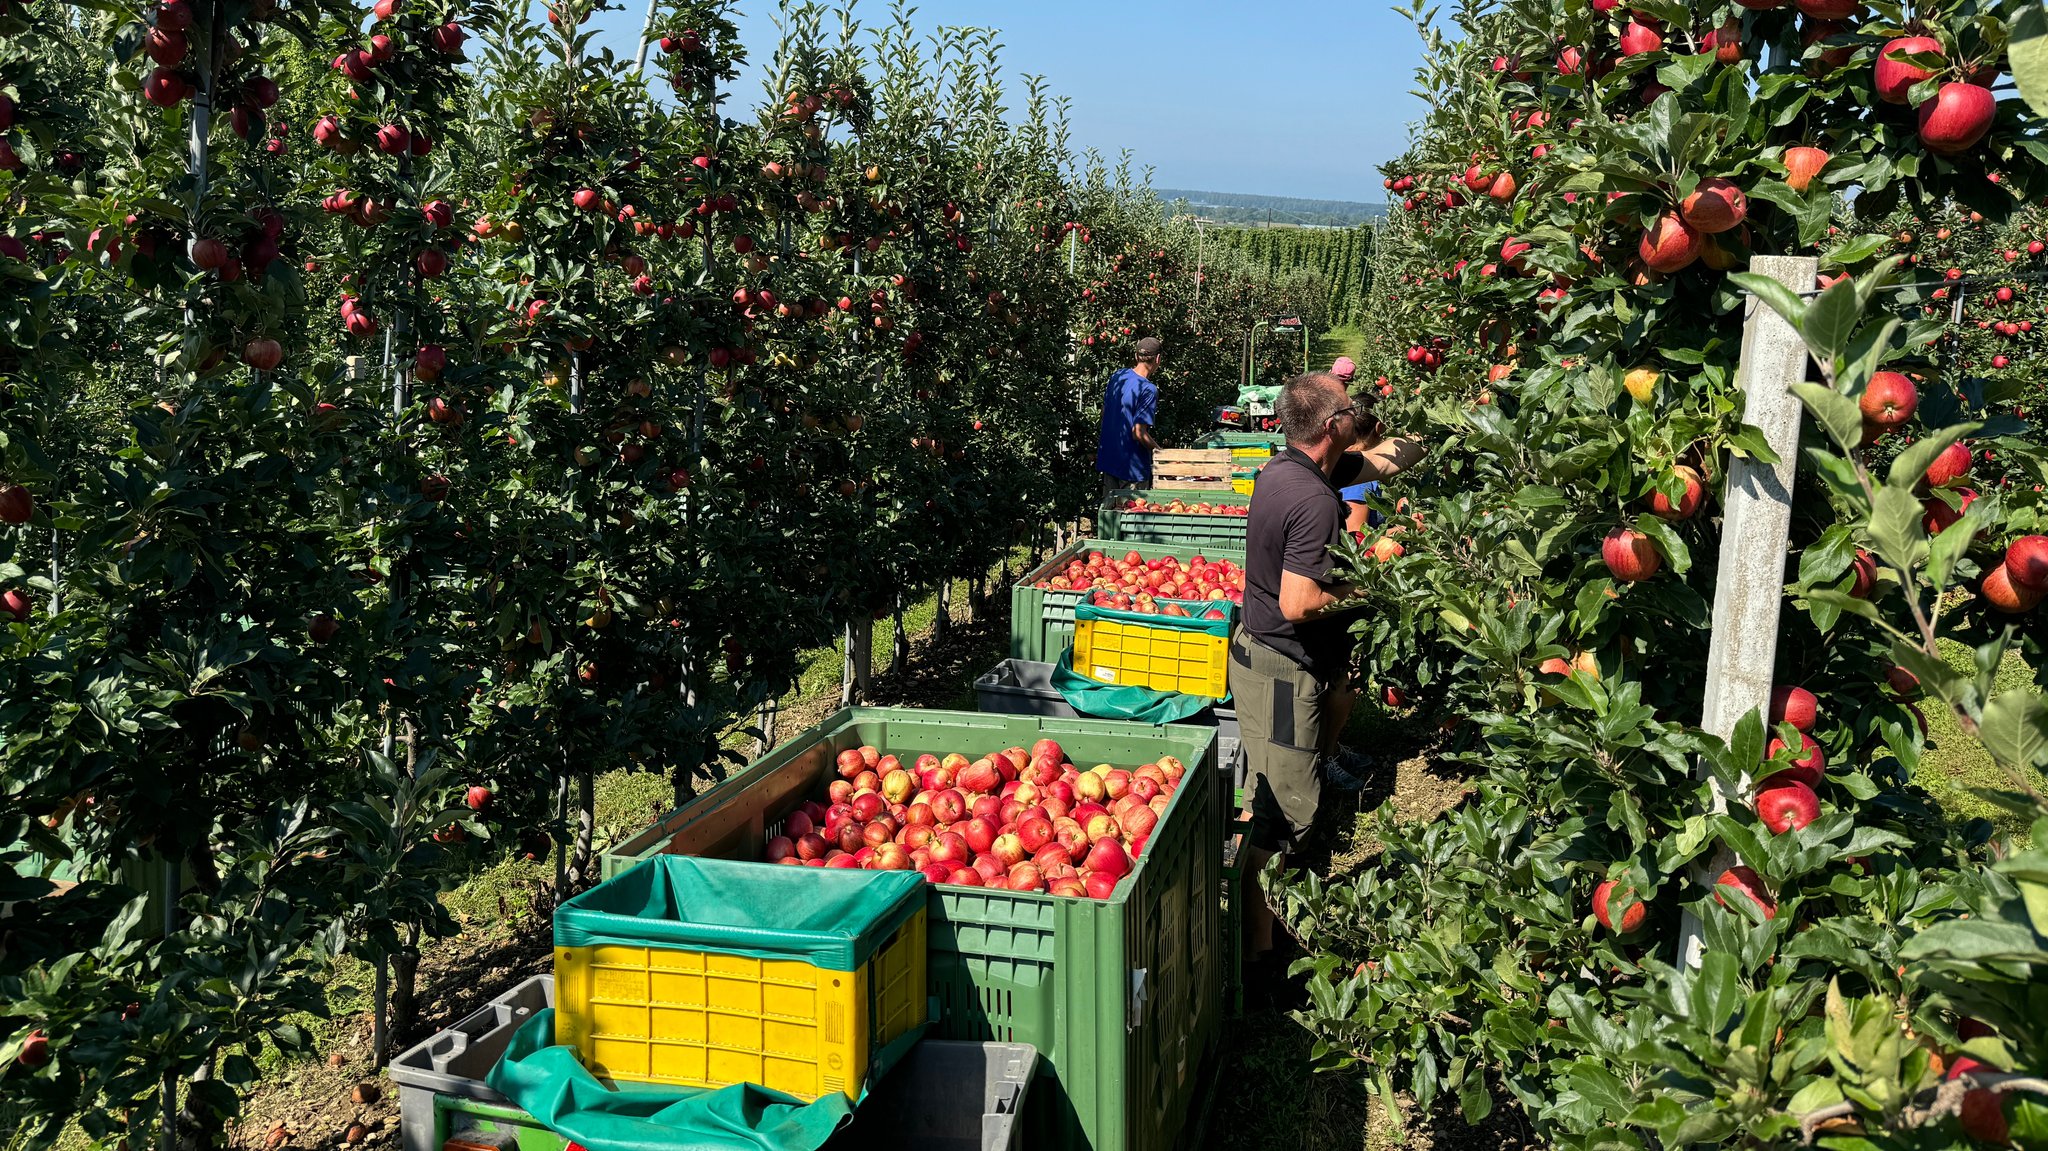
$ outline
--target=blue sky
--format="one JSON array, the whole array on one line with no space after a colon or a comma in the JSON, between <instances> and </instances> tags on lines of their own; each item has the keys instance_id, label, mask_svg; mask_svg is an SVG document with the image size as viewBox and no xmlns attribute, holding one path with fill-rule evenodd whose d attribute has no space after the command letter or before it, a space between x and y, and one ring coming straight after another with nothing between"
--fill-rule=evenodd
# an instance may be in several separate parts
<instances>
[{"instance_id":1,"label":"blue sky","mask_svg":"<svg viewBox=\"0 0 2048 1151\"><path fill-rule=\"evenodd\" d=\"M1073 142L1112 154L1127 147L1162 187L1378 202L1385 198L1375 166L1403 151L1407 127L1424 109L1408 91L1420 47L1414 29L1379 0L1287 5L1150 0L925 0L914 18L920 28L951 24L1001 28L1006 73L1043 74L1053 92L1072 97ZM757 68L771 56L776 38L771 0L742 3L742 36ZM635 50L644 8L642 0L623 0L630 8L597 16L602 41L624 56ZM855 10L871 25L888 17L887 4L866 0ZM760 73L742 78L740 91L751 102L760 91Z\"/></svg>"}]
</instances>

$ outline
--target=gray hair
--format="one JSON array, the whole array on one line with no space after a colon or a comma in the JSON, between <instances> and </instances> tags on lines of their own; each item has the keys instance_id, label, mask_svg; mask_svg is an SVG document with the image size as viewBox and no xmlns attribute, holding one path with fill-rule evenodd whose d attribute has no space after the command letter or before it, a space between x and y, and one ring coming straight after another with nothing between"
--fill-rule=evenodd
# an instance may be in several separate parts
<instances>
[{"instance_id":1,"label":"gray hair","mask_svg":"<svg viewBox=\"0 0 2048 1151\"><path fill-rule=\"evenodd\" d=\"M1330 372L1321 371L1295 376L1283 385L1274 409L1289 444L1307 445L1320 442L1324 435L1323 425L1330 416L1344 408L1349 400L1342 380ZM1334 388L1337 396L1330 395Z\"/></svg>"}]
</instances>

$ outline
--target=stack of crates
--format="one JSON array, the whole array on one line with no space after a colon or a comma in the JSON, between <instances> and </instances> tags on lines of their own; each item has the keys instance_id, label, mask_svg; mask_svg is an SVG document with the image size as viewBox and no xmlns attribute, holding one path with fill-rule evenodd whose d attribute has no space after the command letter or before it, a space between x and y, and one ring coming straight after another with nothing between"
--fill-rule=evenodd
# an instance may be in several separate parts
<instances>
[{"instance_id":1,"label":"stack of crates","mask_svg":"<svg viewBox=\"0 0 2048 1151\"><path fill-rule=\"evenodd\" d=\"M1237 494L1249 496L1253 490L1257 473L1284 444L1284 436L1272 433L1216 431L1201 439L1199 446L1207 448L1228 447L1231 451L1233 467L1232 480L1233 489Z\"/></svg>"},{"instance_id":2,"label":"stack of crates","mask_svg":"<svg viewBox=\"0 0 2048 1151\"><path fill-rule=\"evenodd\" d=\"M810 1101L835 1091L859 1099L886 1047L927 1022L926 912L923 876L912 872L780 868L758 863L668 857L626 872L564 903L555 913L556 1040L576 1049L585 1067L602 1079L706 1088L748 1082ZM788 898L794 879L803 897Z\"/></svg>"},{"instance_id":3,"label":"stack of crates","mask_svg":"<svg viewBox=\"0 0 2048 1151\"><path fill-rule=\"evenodd\" d=\"M824 790L839 752L868 745L907 760L926 752L980 754L1051 738L1077 763L1143 764L1172 754L1188 769L1132 873L1107 900L947 885L928 885L930 992L937 1007L928 1037L1031 1045L1040 1053L1040 1076L1026 1102L1027 1143L1034 1148L1104 1151L1165 1151L1180 1146L1187 1119L1201 1107L1200 1076L1217 1050L1223 974L1221 853L1226 797L1218 778L1215 728L885 708L846 709L782 745L752 765L603 857L606 876L628 875L669 854L755 860L792 811Z\"/></svg>"}]
</instances>

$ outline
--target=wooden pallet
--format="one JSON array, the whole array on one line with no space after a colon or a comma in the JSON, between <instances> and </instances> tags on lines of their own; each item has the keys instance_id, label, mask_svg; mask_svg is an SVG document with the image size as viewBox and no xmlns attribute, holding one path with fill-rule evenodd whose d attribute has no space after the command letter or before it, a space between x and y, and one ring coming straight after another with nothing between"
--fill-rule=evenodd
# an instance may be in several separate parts
<instances>
[{"instance_id":1,"label":"wooden pallet","mask_svg":"<svg viewBox=\"0 0 2048 1151\"><path fill-rule=\"evenodd\" d=\"M1213 491L1230 491L1233 466L1230 449L1226 448L1159 450L1153 454L1153 487L1180 490Z\"/></svg>"}]
</instances>

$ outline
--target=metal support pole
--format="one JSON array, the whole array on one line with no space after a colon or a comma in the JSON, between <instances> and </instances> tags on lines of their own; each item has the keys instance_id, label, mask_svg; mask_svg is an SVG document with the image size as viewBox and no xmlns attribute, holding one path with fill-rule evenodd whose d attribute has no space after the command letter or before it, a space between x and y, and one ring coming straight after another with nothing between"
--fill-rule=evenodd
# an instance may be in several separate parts
<instances>
[{"instance_id":1,"label":"metal support pole","mask_svg":"<svg viewBox=\"0 0 2048 1151\"><path fill-rule=\"evenodd\" d=\"M902 594L899 590L896 594L894 607L892 611L892 636L891 657L889 670L892 675L901 673L906 665L909 657L909 643L904 623Z\"/></svg>"},{"instance_id":2,"label":"metal support pole","mask_svg":"<svg viewBox=\"0 0 2048 1151\"><path fill-rule=\"evenodd\" d=\"M1771 466L1754 459L1731 458L1728 469L1702 728L1726 740L1743 716L1768 707L1773 681L1802 407L1788 386L1805 378L1807 351L1799 333L1777 313L1753 297L1749 301L1737 381L1744 398L1743 421L1760 429L1779 462ZM1817 261L1811 257L1756 256L1750 270L1778 281L1796 292L1809 292L1816 283ZM1689 912L1682 919L1679 960L1697 967L1703 955L1702 923ZM1705 883L1737 861L1724 846L1698 872ZM1728 798L1703 766L1698 773L1709 780L1713 812L1725 811Z\"/></svg>"},{"instance_id":3,"label":"metal support pole","mask_svg":"<svg viewBox=\"0 0 2048 1151\"><path fill-rule=\"evenodd\" d=\"M652 38L653 27L660 0L649 0L645 17L635 64L635 77L643 76Z\"/></svg>"},{"instance_id":4,"label":"metal support pole","mask_svg":"<svg viewBox=\"0 0 2048 1151\"><path fill-rule=\"evenodd\" d=\"M852 622L850 620L843 626L842 646L843 650L840 704L841 708L851 706L855 703L854 648L854 635Z\"/></svg>"}]
</instances>

